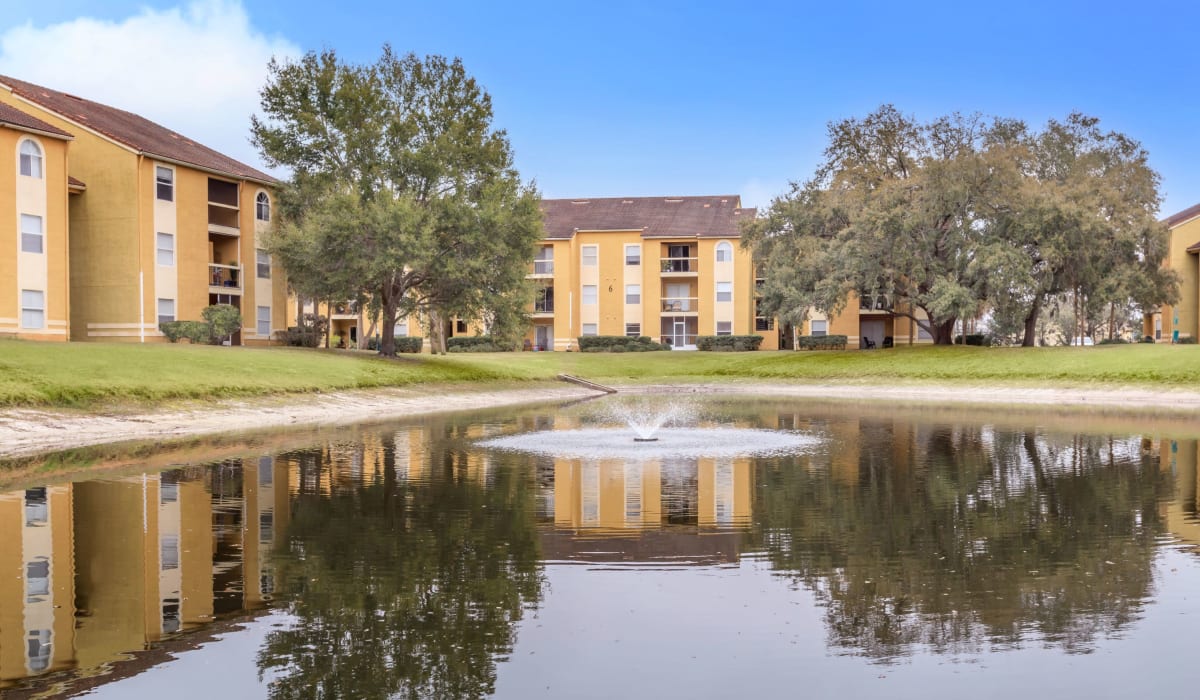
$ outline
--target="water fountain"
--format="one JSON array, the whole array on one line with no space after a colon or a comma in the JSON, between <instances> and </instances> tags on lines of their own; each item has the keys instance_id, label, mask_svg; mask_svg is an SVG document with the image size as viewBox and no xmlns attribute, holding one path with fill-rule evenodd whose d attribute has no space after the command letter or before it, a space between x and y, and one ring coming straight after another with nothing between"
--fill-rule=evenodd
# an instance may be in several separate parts
<instances>
[{"instance_id":1,"label":"water fountain","mask_svg":"<svg viewBox=\"0 0 1200 700\"><path fill-rule=\"evenodd\" d=\"M569 429L539 431L494 437L479 443L484 447L564 458L587 459L624 459L638 461L665 458L722 458L792 454L810 449L820 442L816 437L798 432L743 428L700 421L698 412L692 404L677 400L664 401L656 397L635 397L613 400L605 399L595 404L582 417L583 426Z\"/></svg>"}]
</instances>

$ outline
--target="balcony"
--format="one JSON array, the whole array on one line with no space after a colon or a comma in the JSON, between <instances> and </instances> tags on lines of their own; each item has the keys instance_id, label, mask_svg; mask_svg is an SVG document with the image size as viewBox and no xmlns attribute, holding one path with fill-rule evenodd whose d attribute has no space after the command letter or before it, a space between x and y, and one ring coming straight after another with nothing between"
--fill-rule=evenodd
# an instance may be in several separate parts
<instances>
[{"instance_id":1,"label":"balcony","mask_svg":"<svg viewBox=\"0 0 1200 700\"><path fill-rule=\"evenodd\" d=\"M210 294L241 294L242 282L241 265L209 264Z\"/></svg>"},{"instance_id":2,"label":"balcony","mask_svg":"<svg viewBox=\"0 0 1200 700\"><path fill-rule=\"evenodd\" d=\"M664 297L661 301L661 310L665 313L691 313L693 314L698 312L698 297Z\"/></svg>"},{"instance_id":3,"label":"balcony","mask_svg":"<svg viewBox=\"0 0 1200 700\"><path fill-rule=\"evenodd\" d=\"M533 266L533 271L530 277L535 278L541 278L552 277L554 273L554 261L546 259L539 259L534 261Z\"/></svg>"},{"instance_id":4,"label":"balcony","mask_svg":"<svg viewBox=\"0 0 1200 700\"><path fill-rule=\"evenodd\" d=\"M538 291L534 301L533 318L552 318L554 311L554 300L553 287L545 287Z\"/></svg>"},{"instance_id":5,"label":"balcony","mask_svg":"<svg viewBox=\"0 0 1200 700\"><path fill-rule=\"evenodd\" d=\"M698 274L698 258L694 257L663 257L660 263L662 276L674 276L679 277L694 276Z\"/></svg>"},{"instance_id":6,"label":"balcony","mask_svg":"<svg viewBox=\"0 0 1200 700\"><path fill-rule=\"evenodd\" d=\"M890 313L893 308L892 302L889 296L881 294L879 295L866 295L860 296L860 312L883 312Z\"/></svg>"},{"instance_id":7,"label":"balcony","mask_svg":"<svg viewBox=\"0 0 1200 700\"><path fill-rule=\"evenodd\" d=\"M353 302L344 302L340 303L335 303L330 316L335 319L356 319L358 315L358 305Z\"/></svg>"}]
</instances>

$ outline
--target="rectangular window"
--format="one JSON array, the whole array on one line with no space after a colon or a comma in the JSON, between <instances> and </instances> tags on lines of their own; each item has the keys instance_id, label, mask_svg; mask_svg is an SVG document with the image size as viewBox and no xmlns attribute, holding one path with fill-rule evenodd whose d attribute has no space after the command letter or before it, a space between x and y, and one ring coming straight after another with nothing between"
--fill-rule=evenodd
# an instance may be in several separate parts
<instances>
[{"instance_id":1,"label":"rectangular window","mask_svg":"<svg viewBox=\"0 0 1200 700\"><path fill-rule=\"evenodd\" d=\"M266 250L260 249L256 249L256 259L257 277L260 279L271 279L270 258Z\"/></svg>"},{"instance_id":2,"label":"rectangular window","mask_svg":"<svg viewBox=\"0 0 1200 700\"><path fill-rule=\"evenodd\" d=\"M827 320L812 320L810 328L811 332L810 335L815 336L823 336L827 335Z\"/></svg>"},{"instance_id":3,"label":"rectangular window","mask_svg":"<svg viewBox=\"0 0 1200 700\"><path fill-rule=\"evenodd\" d=\"M50 573L49 560L45 558L39 558L26 564L26 584L27 602L36 602L39 596L44 596L50 594L49 583L49 577Z\"/></svg>"},{"instance_id":4,"label":"rectangular window","mask_svg":"<svg viewBox=\"0 0 1200 700\"><path fill-rule=\"evenodd\" d=\"M156 166L156 199L164 201L173 201L174 197L174 171L168 167Z\"/></svg>"},{"instance_id":5,"label":"rectangular window","mask_svg":"<svg viewBox=\"0 0 1200 700\"><path fill-rule=\"evenodd\" d=\"M598 245L585 245L581 247L582 265L586 267L594 267L598 265Z\"/></svg>"},{"instance_id":6,"label":"rectangular window","mask_svg":"<svg viewBox=\"0 0 1200 700\"><path fill-rule=\"evenodd\" d=\"M25 490L24 505L26 526L39 526L48 523L48 504L46 487L38 487Z\"/></svg>"},{"instance_id":7,"label":"rectangular window","mask_svg":"<svg viewBox=\"0 0 1200 700\"><path fill-rule=\"evenodd\" d=\"M918 325L918 340L932 340L932 336L928 330L925 327Z\"/></svg>"},{"instance_id":8,"label":"rectangular window","mask_svg":"<svg viewBox=\"0 0 1200 700\"><path fill-rule=\"evenodd\" d=\"M639 337L641 334L641 327L640 323L627 323L625 326L625 335L629 337Z\"/></svg>"},{"instance_id":9,"label":"rectangular window","mask_svg":"<svg viewBox=\"0 0 1200 700\"><path fill-rule=\"evenodd\" d=\"M180 555L179 542L179 536L175 534L163 534L160 539L161 563L161 570L171 570L179 568L179 559Z\"/></svg>"},{"instance_id":10,"label":"rectangular window","mask_svg":"<svg viewBox=\"0 0 1200 700\"><path fill-rule=\"evenodd\" d=\"M456 328L455 332L458 334L464 334L468 332L467 322L459 319L456 323Z\"/></svg>"},{"instance_id":11,"label":"rectangular window","mask_svg":"<svg viewBox=\"0 0 1200 700\"><path fill-rule=\"evenodd\" d=\"M159 324L173 322L175 321L175 300L171 299L163 299L161 298L157 300L157 319Z\"/></svg>"},{"instance_id":12,"label":"rectangular window","mask_svg":"<svg viewBox=\"0 0 1200 700\"><path fill-rule=\"evenodd\" d=\"M271 314L271 306L257 306L256 311L256 331L259 336L270 336Z\"/></svg>"},{"instance_id":13,"label":"rectangular window","mask_svg":"<svg viewBox=\"0 0 1200 700\"><path fill-rule=\"evenodd\" d=\"M44 253L43 217L33 215L21 214L20 220L21 224L21 251L29 253Z\"/></svg>"},{"instance_id":14,"label":"rectangular window","mask_svg":"<svg viewBox=\"0 0 1200 700\"><path fill-rule=\"evenodd\" d=\"M594 305L598 303L598 287L595 285L582 285L582 296L581 303L587 305Z\"/></svg>"},{"instance_id":15,"label":"rectangular window","mask_svg":"<svg viewBox=\"0 0 1200 700\"><path fill-rule=\"evenodd\" d=\"M581 335L586 336L594 336L598 335L598 325L594 323L583 323L582 326L582 330Z\"/></svg>"},{"instance_id":16,"label":"rectangular window","mask_svg":"<svg viewBox=\"0 0 1200 700\"><path fill-rule=\"evenodd\" d=\"M409 334L409 326L408 321L403 321L395 325L394 330L394 337L407 337Z\"/></svg>"},{"instance_id":17,"label":"rectangular window","mask_svg":"<svg viewBox=\"0 0 1200 700\"><path fill-rule=\"evenodd\" d=\"M732 282L716 282L716 302L732 302Z\"/></svg>"},{"instance_id":18,"label":"rectangular window","mask_svg":"<svg viewBox=\"0 0 1200 700\"><path fill-rule=\"evenodd\" d=\"M1162 337L1162 321L1161 317L1156 317L1154 321L1154 329L1155 333L1154 338L1159 341Z\"/></svg>"},{"instance_id":19,"label":"rectangular window","mask_svg":"<svg viewBox=\"0 0 1200 700\"><path fill-rule=\"evenodd\" d=\"M550 275L554 273L553 262L553 246L546 245L540 248L535 258L534 265L534 274L543 275Z\"/></svg>"},{"instance_id":20,"label":"rectangular window","mask_svg":"<svg viewBox=\"0 0 1200 700\"><path fill-rule=\"evenodd\" d=\"M33 290L22 290L21 294L22 328L31 329L40 329L45 327L45 295L43 291Z\"/></svg>"},{"instance_id":21,"label":"rectangular window","mask_svg":"<svg viewBox=\"0 0 1200 700\"><path fill-rule=\"evenodd\" d=\"M156 234L156 254L157 264L161 266L173 266L175 263L175 237L173 234L160 232Z\"/></svg>"},{"instance_id":22,"label":"rectangular window","mask_svg":"<svg viewBox=\"0 0 1200 700\"><path fill-rule=\"evenodd\" d=\"M631 284L626 286L626 304L640 304L640 284Z\"/></svg>"},{"instance_id":23,"label":"rectangular window","mask_svg":"<svg viewBox=\"0 0 1200 700\"><path fill-rule=\"evenodd\" d=\"M641 264L641 246L637 244L627 244L625 247L625 259L626 265L635 266Z\"/></svg>"},{"instance_id":24,"label":"rectangular window","mask_svg":"<svg viewBox=\"0 0 1200 700\"><path fill-rule=\"evenodd\" d=\"M720 336L723 335L732 335L732 322L728 321L718 321L716 324L716 335Z\"/></svg>"}]
</instances>

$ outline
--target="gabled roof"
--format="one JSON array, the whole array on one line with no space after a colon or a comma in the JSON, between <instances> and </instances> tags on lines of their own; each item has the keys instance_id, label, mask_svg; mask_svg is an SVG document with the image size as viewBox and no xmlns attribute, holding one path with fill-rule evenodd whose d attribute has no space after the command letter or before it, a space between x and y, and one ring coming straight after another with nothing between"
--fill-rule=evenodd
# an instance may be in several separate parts
<instances>
[{"instance_id":1,"label":"gabled roof","mask_svg":"<svg viewBox=\"0 0 1200 700\"><path fill-rule=\"evenodd\" d=\"M25 131L33 131L56 138L67 139L73 138L71 134L36 118L16 108L0 102L0 125L8 126Z\"/></svg>"},{"instance_id":2,"label":"gabled roof","mask_svg":"<svg viewBox=\"0 0 1200 700\"><path fill-rule=\"evenodd\" d=\"M740 197L736 195L681 197L624 197L581 199L544 199L541 203L547 239L569 239L578 231L641 231L642 238L732 238L740 236L739 221L755 217L755 208L740 208Z\"/></svg>"},{"instance_id":3,"label":"gabled roof","mask_svg":"<svg viewBox=\"0 0 1200 700\"><path fill-rule=\"evenodd\" d=\"M1172 228L1187 221L1200 216L1200 204L1197 204L1164 219L1163 222Z\"/></svg>"},{"instance_id":4,"label":"gabled roof","mask_svg":"<svg viewBox=\"0 0 1200 700\"><path fill-rule=\"evenodd\" d=\"M247 179L272 184L278 181L269 175L205 146L139 115L69 94L0 75L0 85L9 88L14 94L66 119L89 128L137 152L196 167L238 179Z\"/></svg>"}]
</instances>

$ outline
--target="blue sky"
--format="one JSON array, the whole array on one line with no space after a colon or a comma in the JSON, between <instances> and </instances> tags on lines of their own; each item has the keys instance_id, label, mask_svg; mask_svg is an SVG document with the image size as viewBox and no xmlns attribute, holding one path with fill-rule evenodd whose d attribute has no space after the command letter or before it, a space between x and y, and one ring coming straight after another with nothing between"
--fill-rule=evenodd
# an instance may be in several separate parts
<instances>
[{"instance_id":1,"label":"blue sky","mask_svg":"<svg viewBox=\"0 0 1200 700\"><path fill-rule=\"evenodd\" d=\"M1186 3L796 3L624 2L464 3L342 2L268 2L221 0L166 2L8 0L0 25L0 70L137 111L251 161L245 126L264 56L329 47L351 60L372 61L385 41L401 51L459 56L493 96L497 126L509 132L520 171L550 197L737 193L750 204L765 205L792 180L808 178L821 156L828 121L864 114L887 101L923 120L958 110L1020 118L1037 125L1077 110L1102 118L1102 124L1142 141L1163 179L1164 215L1200 202L1200 131L1197 126L1200 55L1193 34L1200 21L1200 7ZM117 37L137 31L134 19L148 17L184 34L205 24L209 36L188 53L186 36L154 52L116 52L93 47L81 58L70 51L102 28ZM186 79L139 92L135 80L106 78L178 63L198 69L224 55L246 75L233 87ZM35 61L17 38L55 37L61 58ZM210 35L241 21L237 46L214 47ZM187 111L164 108L176 90ZM226 104L216 116L197 107ZM80 63L96 66L80 75Z\"/></svg>"}]
</instances>

